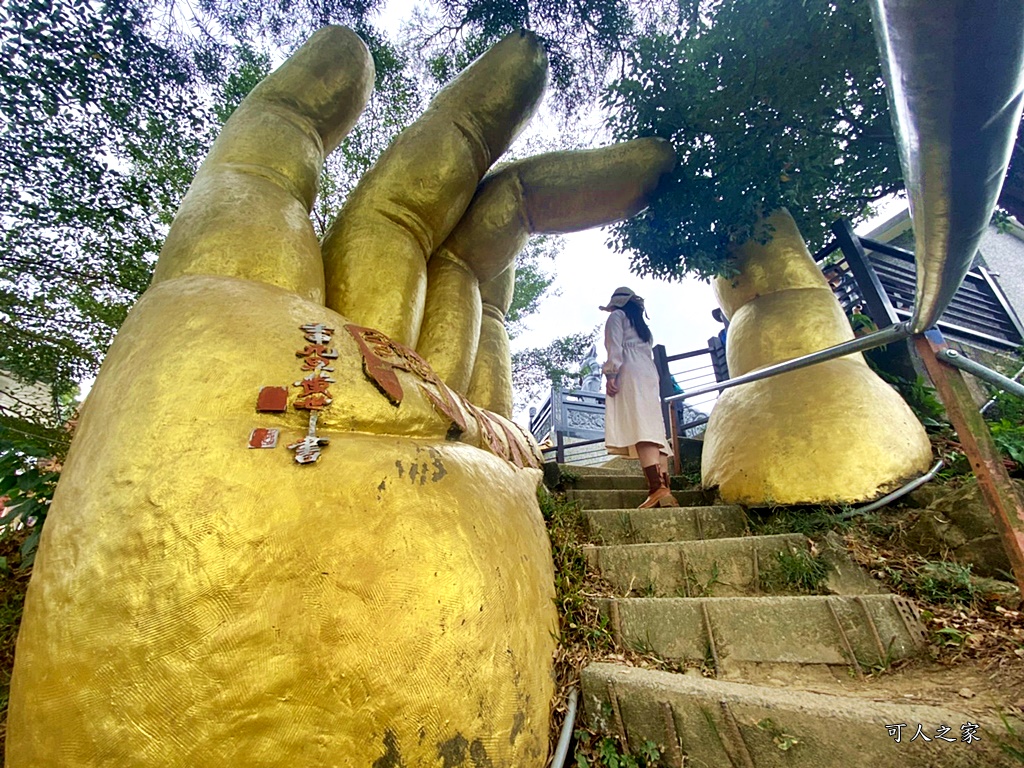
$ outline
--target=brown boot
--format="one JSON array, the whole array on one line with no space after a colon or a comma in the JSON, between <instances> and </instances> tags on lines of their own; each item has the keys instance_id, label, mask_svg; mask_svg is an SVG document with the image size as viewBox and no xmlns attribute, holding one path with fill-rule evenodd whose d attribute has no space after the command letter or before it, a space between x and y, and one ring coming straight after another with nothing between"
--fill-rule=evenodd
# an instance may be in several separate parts
<instances>
[{"instance_id":1,"label":"brown boot","mask_svg":"<svg viewBox=\"0 0 1024 768\"><path fill-rule=\"evenodd\" d=\"M659 466L654 465L642 468L648 484L649 492L648 498L638 507L642 509L667 506L678 506L678 503L671 494L670 490L664 482Z\"/></svg>"}]
</instances>

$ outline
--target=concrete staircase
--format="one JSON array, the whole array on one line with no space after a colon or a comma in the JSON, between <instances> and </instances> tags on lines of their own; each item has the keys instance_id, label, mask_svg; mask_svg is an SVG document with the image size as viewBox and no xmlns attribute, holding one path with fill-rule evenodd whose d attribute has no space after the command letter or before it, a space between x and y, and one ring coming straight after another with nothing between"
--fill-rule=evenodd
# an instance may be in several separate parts
<instances>
[{"instance_id":1,"label":"concrete staircase","mask_svg":"<svg viewBox=\"0 0 1024 768\"><path fill-rule=\"evenodd\" d=\"M946 708L915 703L877 688L873 674L922 651L926 639L916 608L910 600L889 593L848 559L837 536L817 545L799 534L752 536L742 508L717 504L704 491L678 490L679 508L636 510L646 493L639 473L570 467L570 498L581 502L594 545L586 549L587 558L616 595L598 601L617 645L673 662L683 673L657 671L615 663L591 663L582 673L584 716L591 727L616 737L633 751L650 740L659 745L662 766L718 768L900 766L1022 766L999 750L996 737L1007 732L999 720L965 708L962 699ZM830 565L822 594L807 594L777 573L785 559L810 558L812 552ZM963 742L964 724L976 724L981 741Z\"/></svg>"}]
</instances>

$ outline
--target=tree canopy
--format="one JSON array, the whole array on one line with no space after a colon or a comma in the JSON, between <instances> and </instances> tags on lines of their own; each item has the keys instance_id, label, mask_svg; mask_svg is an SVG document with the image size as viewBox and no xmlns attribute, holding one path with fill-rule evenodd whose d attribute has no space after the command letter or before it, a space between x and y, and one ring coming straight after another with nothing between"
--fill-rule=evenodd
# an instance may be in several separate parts
<instances>
[{"instance_id":1,"label":"tree canopy","mask_svg":"<svg viewBox=\"0 0 1024 768\"><path fill-rule=\"evenodd\" d=\"M552 84L559 107L571 115L595 101L613 67L624 63L628 49L638 33L667 14L676 14L686 3L670 3L660 0L633 2L626 0L585 0L581 3L562 0L439 0L433 10L421 13L414 33L423 45L429 71L438 82L445 82L460 70L473 58L502 37L520 28L531 29L541 37L549 56Z\"/></svg>"},{"instance_id":2,"label":"tree canopy","mask_svg":"<svg viewBox=\"0 0 1024 768\"><path fill-rule=\"evenodd\" d=\"M830 223L840 217L859 220L869 213L873 202L904 188L867 0L835 3L825 0L716 0L702 3L694 22L640 36L629 58L628 73L613 83L604 96L613 134L619 139L656 135L672 140L680 162L649 211L614 228L613 241L618 250L631 253L636 272L672 278L691 273L704 277L729 272L729 245L750 238L760 213L787 206L812 248L824 244ZM999 204L1002 211L1024 221L1024 128L1020 129Z\"/></svg>"},{"instance_id":3,"label":"tree canopy","mask_svg":"<svg viewBox=\"0 0 1024 768\"><path fill-rule=\"evenodd\" d=\"M0 366L18 375L53 386L59 395L69 391L78 379L93 372L128 308L148 282L153 256L162 236L161 221L176 205L203 142L201 110L188 89L193 73L185 61L144 34L144 8L130 0L114 0L103 5L71 0L11 0L0 7L0 273Z\"/></svg>"},{"instance_id":4,"label":"tree canopy","mask_svg":"<svg viewBox=\"0 0 1024 768\"><path fill-rule=\"evenodd\" d=\"M680 162L648 212L615 228L614 241L619 249L634 251L634 270L669 277L691 272L707 278L726 269L729 244L749 238L760 213L787 206L812 244L823 240L828 223L839 217L859 217L871 202L902 188L901 174L866 0L833 3L826 0L723 0L702 23L686 30L648 35L637 42L628 73L611 87L605 99L616 139L657 134L673 141Z\"/></svg>"}]
</instances>

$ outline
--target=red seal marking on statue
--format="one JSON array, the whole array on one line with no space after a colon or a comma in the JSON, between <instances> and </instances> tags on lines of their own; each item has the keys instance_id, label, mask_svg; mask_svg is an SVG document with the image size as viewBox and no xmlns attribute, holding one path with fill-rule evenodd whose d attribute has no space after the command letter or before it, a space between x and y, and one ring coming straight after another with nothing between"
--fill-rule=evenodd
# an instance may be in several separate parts
<instances>
[{"instance_id":1,"label":"red seal marking on statue","mask_svg":"<svg viewBox=\"0 0 1024 768\"><path fill-rule=\"evenodd\" d=\"M287 410L288 390L287 386L265 386L260 389L258 397L256 409L261 412L283 412Z\"/></svg>"},{"instance_id":2,"label":"red seal marking on statue","mask_svg":"<svg viewBox=\"0 0 1024 768\"><path fill-rule=\"evenodd\" d=\"M248 444L249 449L271 449L277 446L279 435L279 430L274 428L256 428L251 431Z\"/></svg>"}]
</instances>

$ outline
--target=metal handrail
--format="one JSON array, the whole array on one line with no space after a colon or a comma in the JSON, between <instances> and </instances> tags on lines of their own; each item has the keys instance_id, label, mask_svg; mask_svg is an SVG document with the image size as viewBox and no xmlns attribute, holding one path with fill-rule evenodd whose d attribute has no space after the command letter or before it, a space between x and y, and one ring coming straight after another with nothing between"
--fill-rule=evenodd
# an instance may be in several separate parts
<instances>
[{"instance_id":1,"label":"metal handrail","mask_svg":"<svg viewBox=\"0 0 1024 768\"><path fill-rule=\"evenodd\" d=\"M997 372L967 357L952 349L947 349L937 354L938 359L975 376L993 385L1001 387L1003 391L1008 392L1024 399L1024 385Z\"/></svg>"},{"instance_id":2,"label":"metal handrail","mask_svg":"<svg viewBox=\"0 0 1024 768\"><path fill-rule=\"evenodd\" d=\"M984 414L989 408L997 402L998 396L1005 391L1001 389L984 404L980 409L980 413ZM1023 373L1024 375L1024 367L1021 367L1011 378L1015 381L1020 378Z\"/></svg>"},{"instance_id":3,"label":"metal handrail","mask_svg":"<svg viewBox=\"0 0 1024 768\"><path fill-rule=\"evenodd\" d=\"M673 362L684 359L701 356L710 352L707 348L703 348L665 357L667 362Z\"/></svg>"},{"instance_id":4,"label":"metal handrail","mask_svg":"<svg viewBox=\"0 0 1024 768\"><path fill-rule=\"evenodd\" d=\"M604 437L583 441L575 442L563 447L565 448L572 447L572 448L585 447L591 445L595 445L604 442ZM541 449L541 453L546 453L559 450L557 444L556 446L552 446Z\"/></svg>"},{"instance_id":5,"label":"metal handrail","mask_svg":"<svg viewBox=\"0 0 1024 768\"><path fill-rule=\"evenodd\" d=\"M858 238L865 249L902 259L911 263L915 263L915 254L908 250L886 243L863 237Z\"/></svg>"},{"instance_id":6,"label":"metal handrail","mask_svg":"<svg viewBox=\"0 0 1024 768\"><path fill-rule=\"evenodd\" d=\"M664 398L665 403L687 399L698 395L727 389L807 367L814 364L869 350L908 338L911 334L909 323L899 323L888 327L834 346L753 371L743 375Z\"/></svg>"}]
</instances>

